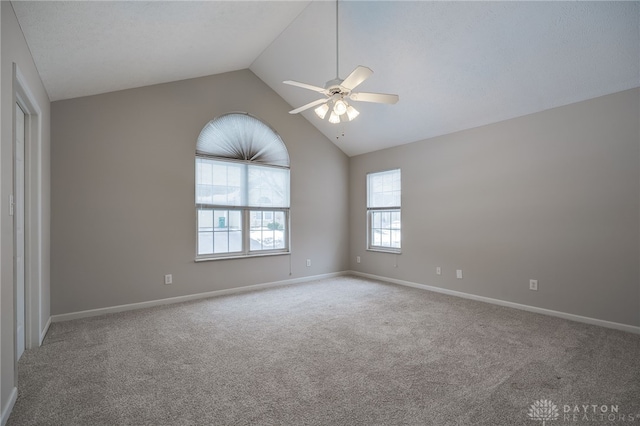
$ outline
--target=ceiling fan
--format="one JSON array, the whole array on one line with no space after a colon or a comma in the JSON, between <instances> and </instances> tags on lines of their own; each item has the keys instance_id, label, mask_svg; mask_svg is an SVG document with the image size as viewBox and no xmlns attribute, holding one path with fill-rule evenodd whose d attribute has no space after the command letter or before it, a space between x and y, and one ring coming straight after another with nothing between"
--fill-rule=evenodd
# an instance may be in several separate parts
<instances>
[{"instance_id":1,"label":"ceiling fan","mask_svg":"<svg viewBox=\"0 0 640 426\"><path fill-rule=\"evenodd\" d=\"M339 79L338 9L338 0L336 0L336 78L328 81L321 87L290 80L285 81L282 83L318 92L326 96L290 111L289 114L296 114L316 106L315 113L323 120L331 110L328 121L335 124L345 121L350 121L356 118L360 113L352 106L348 104L347 100L366 102L393 104L398 102L400 96L393 94L357 92L352 91L374 73L370 68L363 66L358 66L344 79Z\"/></svg>"}]
</instances>

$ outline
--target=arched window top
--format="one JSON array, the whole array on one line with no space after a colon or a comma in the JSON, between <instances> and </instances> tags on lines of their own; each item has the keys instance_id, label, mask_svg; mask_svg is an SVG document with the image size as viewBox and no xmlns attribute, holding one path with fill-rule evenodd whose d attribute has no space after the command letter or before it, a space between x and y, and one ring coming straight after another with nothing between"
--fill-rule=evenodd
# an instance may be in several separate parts
<instances>
[{"instance_id":1,"label":"arched window top","mask_svg":"<svg viewBox=\"0 0 640 426\"><path fill-rule=\"evenodd\" d=\"M196 153L200 155L209 156L227 159L247 161L289 168L289 156L285 145L280 136L268 125L248 113L228 113L213 119L204 126L197 140Z\"/></svg>"}]
</instances>

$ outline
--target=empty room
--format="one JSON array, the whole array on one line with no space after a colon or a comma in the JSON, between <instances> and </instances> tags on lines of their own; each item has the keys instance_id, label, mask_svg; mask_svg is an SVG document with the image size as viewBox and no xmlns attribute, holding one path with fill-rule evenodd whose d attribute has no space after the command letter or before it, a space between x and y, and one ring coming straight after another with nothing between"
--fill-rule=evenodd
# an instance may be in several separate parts
<instances>
[{"instance_id":1,"label":"empty room","mask_svg":"<svg viewBox=\"0 0 640 426\"><path fill-rule=\"evenodd\" d=\"M0 1L0 265L0 426L45 425L607 425L640 424L640 1L510 2L305 0L222 1Z\"/></svg>"}]
</instances>

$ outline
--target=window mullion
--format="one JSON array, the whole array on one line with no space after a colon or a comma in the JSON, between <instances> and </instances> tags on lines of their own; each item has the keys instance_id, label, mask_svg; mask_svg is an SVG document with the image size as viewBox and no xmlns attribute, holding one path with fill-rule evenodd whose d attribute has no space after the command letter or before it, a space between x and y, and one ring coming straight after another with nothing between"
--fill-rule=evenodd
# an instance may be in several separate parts
<instances>
[{"instance_id":1,"label":"window mullion","mask_svg":"<svg viewBox=\"0 0 640 426\"><path fill-rule=\"evenodd\" d=\"M250 210L246 208L242 209L243 219L243 227L244 225L243 234L243 252L246 256L250 250Z\"/></svg>"},{"instance_id":2,"label":"window mullion","mask_svg":"<svg viewBox=\"0 0 640 426\"><path fill-rule=\"evenodd\" d=\"M231 229L230 222L231 214L231 210L227 210L226 214L226 218L225 227L226 225L227 252L231 252Z\"/></svg>"}]
</instances>

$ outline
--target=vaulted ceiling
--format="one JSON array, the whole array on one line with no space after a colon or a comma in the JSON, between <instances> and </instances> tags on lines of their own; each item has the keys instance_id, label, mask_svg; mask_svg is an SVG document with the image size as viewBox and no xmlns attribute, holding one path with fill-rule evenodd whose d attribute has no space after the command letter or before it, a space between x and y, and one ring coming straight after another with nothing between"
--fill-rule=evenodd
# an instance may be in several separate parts
<instances>
[{"instance_id":1,"label":"vaulted ceiling","mask_svg":"<svg viewBox=\"0 0 640 426\"><path fill-rule=\"evenodd\" d=\"M340 0L338 12L339 77L343 78L359 64L375 71L357 90L398 94L401 100L395 105L353 103L361 114L354 121L335 125L318 119L311 108L302 115L350 156L450 133L640 86L640 2L484 2L356 1ZM319 86L336 77L336 2L335 1L220 1L44 2L16 1L12 3L37 67L52 101L249 68L293 107L318 99L318 93L282 84L282 80L295 80Z\"/></svg>"}]
</instances>

